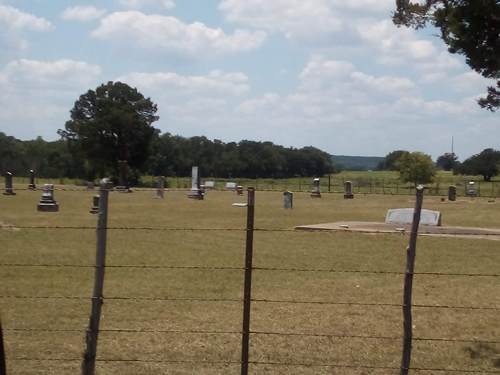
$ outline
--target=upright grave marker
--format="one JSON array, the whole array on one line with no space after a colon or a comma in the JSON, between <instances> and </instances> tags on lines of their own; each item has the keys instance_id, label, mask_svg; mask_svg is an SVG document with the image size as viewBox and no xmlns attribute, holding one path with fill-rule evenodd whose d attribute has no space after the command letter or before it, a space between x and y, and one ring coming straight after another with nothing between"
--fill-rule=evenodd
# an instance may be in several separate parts
<instances>
[{"instance_id":1,"label":"upright grave marker","mask_svg":"<svg viewBox=\"0 0 500 375\"><path fill-rule=\"evenodd\" d=\"M7 195L16 195L16 194L13 190L13 176L11 172L6 172L5 175L5 192L2 194Z\"/></svg>"},{"instance_id":2,"label":"upright grave marker","mask_svg":"<svg viewBox=\"0 0 500 375\"><path fill-rule=\"evenodd\" d=\"M38 211L47 212L58 212L59 210L59 206L57 202L55 201L54 196L54 185L52 184L44 184L42 195L39 203L38 204L37 209Z\"/></svg>"},{"instance_id":3,"label":"upright grave marker","mask_svg":"<svg viewBox=\"0 0 500 375\"><path fill-rule=\"evenodd\" d=\"M204 196L203 192L200 188L200 183L199 170L198 166L193 166L192 169L192 184L190 192L188 193L188 197L192 199L203 200Z\"/></svg>"},{"instance_id":4,"label":"upright grave marker","mask_svg":"<svg viewBox=\"0 0 500 375\"><path fill-rule=\"evenodd\" d=\"M352 192L352 182L350 181L345 181L344 186L345 191L344 195L344 199L353 199L354 197L353 193Z\"/></svg>"},{"instance_id":5,"label":"upright grave marker","mask_svg":"<svg viewBox=\"0 0 500 375\"><path fill-rule=\"evenodd\" d=\"M160 176L157 180L156 198L164 199L165 183L165 178L164 176Z\"/></svg>"},{"instance_id":6,"label":"upright grave marker","mask_svg":"<svg viewBox=\"0 0 500 375\"><path fill-rule=\"evenodd\" d=\"M120 192L126 193L130 193L131 191L129 187L128 178L128 168L127 161L125 160L120 160L118 161L119 173L119 183L116 187L115 189Z\"/></svg>"},{"instance_id":7,"label":"upright grave marker","mask_svg":"<svg viewBox=\"0 0 500 375\"><path fill-rule=\"evenodd\" d=\"M448 189L448 200L451 201L456 201L456 190L457 192L456 186L452 185L450 185Z\"/></svg>"},{"instance_id":8,"label":"upright grave marker","mask_svg":"<svg viewBox=\"0 0 500 375\"><path fill-rule=\"evenodd\" d=\"M284 209L292 209L293 207L293 193L289 191L285 191L283 194L284 205Z\"/></svg>"},{"instance_id":9,"label":"upright grave marker","mask_svg":"<svg viewBox=\"0 0 500 375\"><path fill-rule=\"evenodd\" d=\"M314 178L313 180L313 184L311 193L311 197L316 198L321 198L320 185L320 179L318 178Z\"/></svg>"},{"instance_id":10,"label":"upright grave marker","mask_svg":"<svg viewBox=\"0 0 500 375\"><path fill-rule=\"evenodd\" d=\"M29 177L30 181L28 187L29 190L36 190L35 175L35 171L32 169L30 169L29 172Z\"/></svg>"}]
</instances>

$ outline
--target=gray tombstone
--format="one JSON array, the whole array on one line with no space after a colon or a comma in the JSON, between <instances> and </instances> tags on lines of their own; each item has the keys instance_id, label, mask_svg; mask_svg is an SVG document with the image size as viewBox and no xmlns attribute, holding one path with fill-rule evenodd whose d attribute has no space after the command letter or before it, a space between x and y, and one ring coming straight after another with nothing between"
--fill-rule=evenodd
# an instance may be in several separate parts
<instances>
[{"instance_id":1,"label":"gray tombstone","mask_svg":"<svg viewBox=\"0 0 500 375\"><path fill-rule=\"evenodd\" d=\"M35 171L31 169L29 171L29 182L30 180L28 187L29 190L36 190L35 175Z\"/></svg>"},{"instance_id":2,"label":"gray tombstone","mask_svg":"<svg viewBox=\"0 0 500 375\"><path fill-rule=\"evenodd\" d=\"M293 193L289 191L285 191L283 194L284 205L284 209L292 209L293 207Z\"/></svg>"},{"instance_id":3,"label":"gray tombstone","mask_svg":"<svg viewBox=\"0 0 500 375\"><path fill-rule=\"evenodd\" d=\"M91 208L90 213L95 214L99 213L99 202L100 196L98 195L94 195L93 198L93 204Z\"/></svg>"},{"instance_id":4,"label":"gray tombstone","mask_svg":"<svg viewBox=\"0 0 500 375\"><path fill-rule=\"evenodd\" d=\"M11 195L16 195L16 194L13 189L13 176L11 172L6 172L5 175L5 192L2 194L13 196Z\"/></svg>"},{"instance_id":5,"label":"gray tombstone","mask_svg":"<svg viewBox=\"0 0 500 375\"><path fill-rule=\"evenodd\" d=\"M456 186L452 185L450 185L448 189L448 200L451 201L456 201L456 194L457 190Z\"/></svg>"},{"instance_id":6,"label":"gray tombstone","mask_svg":"<svg viewBox=\"0 0 500 375\"><path fill-rule=\"evenodd\" d=\"M237 195L242 196L243 194L243 186L239 185L236 187L236 191Z\"/></svg>"},{"instance_id":7,"label":"gray tombstone","mask_svg":"<svg viewBox=\"0 0 500 375\"><path fill-rule=\"evenodd\" d=\"M94 190L94 182L92 181L88 181L87 180L86 185L87 190Z\"/></svg>"},{"instance_id":8,"label":"gray tombstone","mask_svg":"<svg viewBox=\"0 0 500 375\"><path fill-rule=\"evenodd\" d=\"M314 178L313 181L312 189L311 193L311 197L316 198L321 198L320 185L320 179L318 178Z\"/></svg>"},{"instance_id":9,"label":"gray tombstone","mask_svg":"<svg viewBox=\"0 0 500 375\"><path fill-rule=\"evenodd\" d=\"M206 190L210 190L215 189L215 181L205 181L204 186Z\"/></svg>"},{"instance_id":10,"label":"gray tombstone","mask_svg":"<svg viewBox=\"0 0 500 375\"><path fill-rule=\"evenodd\" d=\"M226 191L227 190L235 191L237 187L237 183L235 182L226 182L225 187Z\"/></svg>"},{"instance_id":11,"label":"gray tombstone","mask_svg":"<svg viewBox=\"0 0 500 375\"><path fill-rule=\"evenodd\" d=\"M352 182L350 181L345 181L344 186L345 191L344 195L344 199L353 199L354 197L353 193L352 192Z\"/></svg>"},{"instance_id":12,"label":"gray tombstone","mask_svg":"<svg viewBox=\"0 0 500 375\"><path fill-rule=\"evenodd\" d=\"M119 182L118 186L116 186L115 190L125 193L130 193L131 191L129 187L128 180L128 165L126 160L120 160L118 161L119 173Z\"/></svg>"},{"instance_id":13,"label":"gray tombstone","mask_svg":"<svg viewBox=\"0 0 500 375\"><path fill-rule=\"evenodd\" d=\"M193 166L192 169L192 184L190 192L188 194L188 198L200 200L204 200L204 195L203 191L200 187L200 181L199 170L198 166Z\"/></svg>"},{"instance_id":14,"label":"gray tombstone","mask_svg":"<svg viewBox=\"0 0 500 375\"><path fill-rule=\"evenodd\" d=\"M477 189L474 181L469 181L466 187L466 195L472 197L478 196L477 195Z\"/></svg>"},{"instance_id":15,"label":"gray tombstone","mask_svg":"<svg viewBox=\"0 0 500 375\"><path fill-rule=\"evenodd\" d=\"M159 176L161 177L158 177L157 181L156 198L164 199L165 183L165 177L163 176Z\"/></svg>"},{"instance_id":16,"label":"gray tombstone","mask_svg":"<svg viewBox=\"0 0 500 375\"><path fill-rule=\"evenodd\" d=\"M54 185L52 184L45 184L43 188L42 196L38 205L37 208L38 211L47 212L55 212L59 211L59 206L57 202L55 201L54 196Z\"/></svg>"}]
</instances>

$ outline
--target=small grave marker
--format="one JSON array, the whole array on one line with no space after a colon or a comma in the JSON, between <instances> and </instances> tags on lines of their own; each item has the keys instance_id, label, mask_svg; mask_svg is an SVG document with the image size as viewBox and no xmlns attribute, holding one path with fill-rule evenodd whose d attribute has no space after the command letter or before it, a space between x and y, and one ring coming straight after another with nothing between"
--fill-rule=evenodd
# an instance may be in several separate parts
<instances>
[{"instance_id":1,"label":"small grave marker","mask_svg":"<svg viewBox=\"0 0 500 375\"><path fill-rule=\"evenodd\" d=\"M385 223L390 224L412 224L413 220L414 210L413 208L400 208L398 209L389 209L386 216ZM422 209L421 212L420 224L422 225L441 226L441 213L438 211L426 210L428 209Z\"/></svg>"},{"instance_id":2,"label":"small grave marker","mask_svg":"<svg viewBox=\"0 0 500 375\"><path fill-rule=\"evenodd\" d=\"M11 172L6 172L5 175L5 192L2 194L13 196L11 195L16 195L16 194L13 189L13 176Z\"/></svg>"},{"instance_id":3,"label":"small grave marker","mask_svg":"<svg viewBox=\"0 0 500 375\"><path fill-rule=\"evenodd\" d=\"M99 213L99 195L94 195L93 198L93 204L91 208L90 213L95 214Z\"/></svg>"},{"instance_id":4,"label":"small grave marker","mask_svg":"<svg viewBox=\"0 0 500 375\"><path fill-rule=\"evenodd\" d=\"M352 192L352 182L350 181L345 181L344 186L345 190L344 199L353 199L354 197L353 193Z\"/></svg>"},{"instance_id":5,"label":"small grave marker","mask_svg":"<svg viewBox=\"0 0 500 375\"><path fill-rule=\"evenodd\" d=\"M448 189L448 200L451 201L456 201L456 193L457 189L456 186L452 185L450 185Z\"/></svg>"},{"instance_id":6,"label":"small grave marker","mask_svg":"<svg viewBox=\"0 0 500 375\"><path fill-rule=\"evenodd\" d=\"M165 177L163 176L159 176L156 182L157 187L156 192L156 198L164 199L165 183Z\"/></svg>"},{"instance_id":7,"label":"small grave marker","mask_svg":"<svg viewBox=\"0 0 500 375\"><path fill-rule=\"evenodd\" d=\"M55 212L59 211L59 206L57 202L55 201L54 196L54 185L52 184L44 184L42 195L39 203L37 207L38 212L39 211L46 212Z\"/></svg>"},{"instance_id":8,"label":"small grave marker","mask_svg":"<svg viewBox=\"0 0 500 375\"><path fill-rule=\"evenodd\" d=\"M293 193L289 191L285 191L283 194L284 209L292 209L293 207Z\"/></svg>"},{"instance_id":9,"label":"small grave marker","mask_svg":"<svg viewBox=\"0 0 500 375\"><path fill-rule=\"evenodd\" d=\"M313 180L313 184L311 193L311 197L316 198L321 198L320 185L320 179L318 178L314 178Z\"/></svg>"},{"instance_id":10,"label":"small grave marker","mask_svg":"<svg viewBox=\"0 0 500 375\"><path fill-rule=\"evenodd\" d=\"M242 196L243 194L243 187L240 185L239 184L236 188L236 191L237 195Z\"/></svg>"},{"instance_id":11,"label":"small grave marker","mask_svg":"<svg viewBox=\"0 0 500 375\"><path fill-rule=\"evenodd\" d=\"M237 187L237 183L235 182L226 182L225 187L226 191L227 190L235 191Z\"/></svg>"},{"instance_id":12,"label":"small grave marker","mask_svg":"<svg viewBox=\"0 0 500 375\"><path fill-rule=\"evenodd\" d=\"M215 189L215 181L205 181L204 185L205 189L210 190Z\"/></svg>"},{"instance_id":13,"label":"small grave marker","mask_svg":"<svg viewBox=\"0 0 500 375\"><path fill-rule=\"evenodd\" d=\"M35 177L35 171L32 169L30 169L29 172L29 182L30 180L28 187L29 190L36 190Z\"/></svg>"},{"instance_id":14,"label":"small grave marker","mask_svg":"<svg viewBox=\"0 0 500 375\"><path fill-rule=\"evenodd\" d=\"M469 181L466 187L466 195L472 197L476 197L477 195L477 189L474 181Z\"/></svg>"}]
</instances>

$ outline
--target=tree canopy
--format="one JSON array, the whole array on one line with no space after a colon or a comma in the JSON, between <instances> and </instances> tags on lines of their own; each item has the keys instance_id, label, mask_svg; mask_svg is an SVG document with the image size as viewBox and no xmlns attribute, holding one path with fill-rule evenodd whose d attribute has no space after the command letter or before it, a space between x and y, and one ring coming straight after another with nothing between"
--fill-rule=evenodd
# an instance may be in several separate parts
<instances>
[{"instance_id":1,"label":"tree canopy","mask_svg":"<svg viewBox=\"0 0 500 375\"><path fill-rule=\"evenodd\" d=\"M459 172L463 174L474 175L481 175L485 181L490 181L492 177L498 175L500 171L499 167L500 161L500 151L495 150L491 148L487 148L480 153L472 156L467 159L457 168Z\"/></svg>"},{"instance_id":2,"label":"tree canopy","mask_svg":"<svg viewBox=\"0 0 500 375\"><path fill-rule=\"evenodd\" d=\"M150 145L157 131L151 124L160 118L156 116L157 106L149 98L145 98L137 89L120 82L108 82L80 96L71 111L71 119L65 123L65 130L57 131L67 143L72 153L86 159L97 174L116 173L119 160L125 160L132 169L142 170L150 154Z\"/></svg>"},{"instance_id":3,"label":"tree canopy","mask_svg":"<svg viewBox=\"0 0 500 375\"><path fill-rule=\"evenodd\" d=\"M458 162L458 158L455 153L444 153L443 155L439 156L436 162L437 167L442 169L446 171L450 171L454 169L459 163Z\"/></svg>"},{"instance_id":4,"label":"tree canopy","mask_svg":"<svg viewBox=\"0 0 500 375\"><path fill-rule=\"evenodd\" d=\"M450 53L457 53L465 56L467 64L474 70L486 78L497 80L496 85L488 88L486 97L479 99L479 105L492 111L498 110L500 106L500 2L496 0L428 0L422 1L396 0L397 8L393 16L393 21L396 25L417 28L421 28L430 24L440 29L442 39L446 44Z\"/></svg>"},{"instance_id":5,"label":"tree canopy","mask_svg":"<svg viewBox=\"0 0 500 375\"><path fill-rule=\"evenodd\" d=\"M399 170L399 168L397 164L398 160L404 155L410 154L408 153L410 152L403 150L396 150L391 152L386 155L384 160L379 163L377 167L378 170L390 170L395 171Z\"/></svg>"},{"instance_id":6,"label":"tree canopy","mask_svg":"<svg viewBox=\"0 0 500 375\"><path fill-rule=\"evenodd\" d=\"M410 153L404 154L397 160L397 166L400 173L400 177L402 181L414 183L416 185L429 183L433 181L435 174L435 166L430 156L420 152L412 152Z\"/></svg>"}]
</instances>

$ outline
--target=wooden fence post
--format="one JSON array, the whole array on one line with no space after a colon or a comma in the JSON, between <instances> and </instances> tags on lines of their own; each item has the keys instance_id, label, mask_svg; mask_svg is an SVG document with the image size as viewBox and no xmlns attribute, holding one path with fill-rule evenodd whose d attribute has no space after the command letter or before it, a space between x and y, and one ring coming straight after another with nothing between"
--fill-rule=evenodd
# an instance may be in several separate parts
<instances>
[{"instance_id":1,"label":"wooden fence post","mask_svg":"<svg viewBox=\"0 0 500 375\"><path fill-rule=\"evenodd\" d=\"M251 287L253 263L253 243L254 221L255 193L255 189L249 186L248 191L247 216L246 243L245 268L244 283L244 295L242 341L241 366L241 375L248 375L249 350L250 320L251 300Z\"/></svg>"},{"instance_id":2,"label":"wooden fence post","mask_svg":"<svg viewBox=\"0 0 500 375\"><path fill-rule=\"evenodd\" d=\"M101 310L103 302L103 294L105 267L107 231L108 203L109 186L106 181L102 181L100 189L99 208L98 221L96 231L97 240L96 251L96 264L94 286L92 301L92 308L89 320L89 326L86 333L86 348L82 364L82 375L95 375L95 367L99 329L101 314Z\"/></svg>"},{"instance_id":3,"label":"wooden fence post","mask_svg":"<svg viewBox=\"0 0 500 375\"><path fill-rule=\"evenodd\" d=\"M403 346L403 350L400 375L408 375L411 360L412 340L412 291L414 268L416 253L416 245L418 234L418 230L420 219L423 200L424 187L420 184L416 189L416 200L411 231L409 245L407 249L407 259L404 284L403 307L403 323L404 329Z\"/></svg>"},{"instance_id":4,"label":"wooden fence post","mask_svg":"<svg viewBox=\"0 0 500 375\"><path fill-rule=\"evenodd\" d=\"M1 319L0 321L0 375L5 375L7 374L6 365L5 352L3 340L3 331L1 323Z\"/></svg>"}]
</instances>

